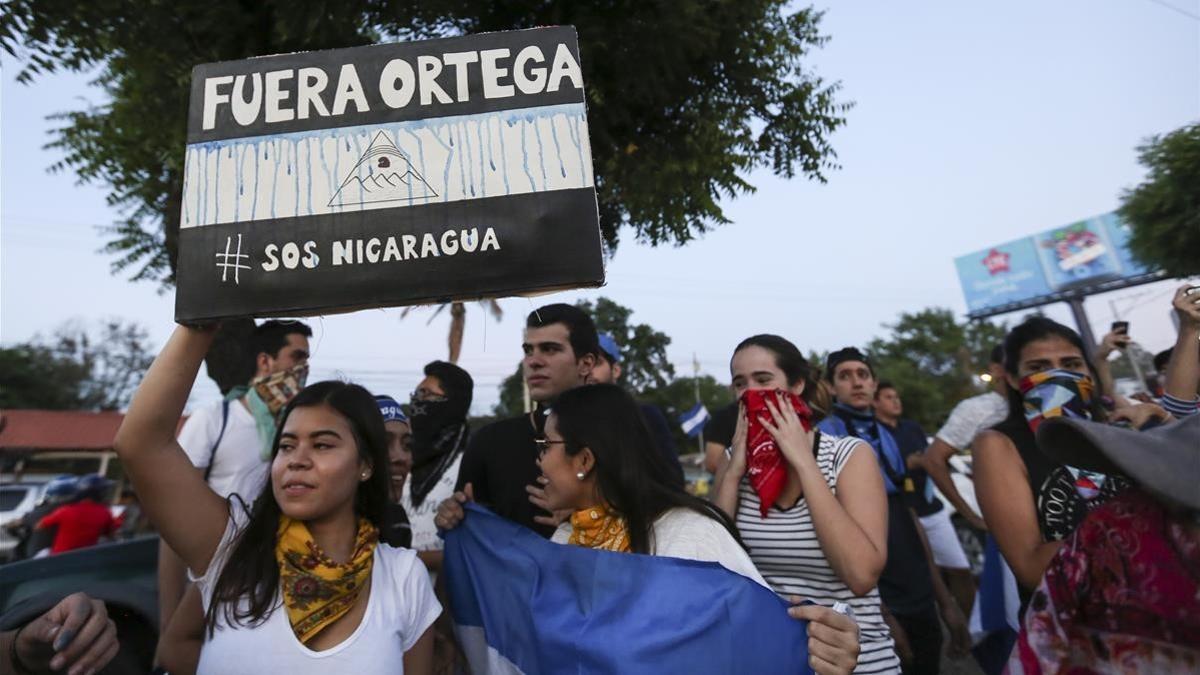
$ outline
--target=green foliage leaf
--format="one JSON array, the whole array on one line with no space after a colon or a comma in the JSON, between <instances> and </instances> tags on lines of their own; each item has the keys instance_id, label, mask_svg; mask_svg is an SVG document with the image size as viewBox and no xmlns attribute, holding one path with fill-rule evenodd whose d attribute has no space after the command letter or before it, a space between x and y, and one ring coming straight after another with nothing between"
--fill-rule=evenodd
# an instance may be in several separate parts
<instances>
[{"instance_id":1,"label":"green foliage leaf","mask_svg":"<svg viewBox=\"0 0 1200 675\"><path fill-rule=\"evenodd\" d=\"M1002 342L1007 330L1005 326L984 321L960 323L948 308L930 308L913 313L902 313L896 322L887 326L891 332L890 336L873 340L866 346L879 380L888 380L896 386L902 398L905 416L915 420L929 433L934 433L958 401L983 392L983 387L977 375L986 371L992 347Z\"/></svg>"},{"instance_id":2,"label":"green foliage leaf","mask_svg":"<svg viewBox=\"0 0 1200 675\"><path fill-rule=\"evenodd\" d=\"M844 123L849 104L838 101L839 83L828 83L803 66L808 53L828 40L819 31L821 13L810 8L794 11L784 0L695 0L603 3L521 0L501 3L459 0L401 3L385 0L291 3L218 0L53 2L49 0L7 0L0 16L0 47L23 63L20 82L54 71L100 71L95 83L107 97L104 104L59 115L50 146L64 154L56 169L76 171L80 180L109 186L109 203L122 211L124 218L107 229L114 272L130 273L132 279L173 284L179 222L190 71L195 64L271 54L363 45L375 42L567 24L577 26L589 104L589 122L602 228L608 252L615 252L620 228L628 224L643 243L681 245L728 221L719 200L754 191L743 176L762 166L784 177L800 176L821 181L836 165L830 135Z\"/></svg>"},{"instance_id":3,"label":"green foliage leaf","mask_svg":"<svg viewBox=\"0 0 1200 675\"><path fill-rule=\"evenodd\" d=\"M1124 192L1119 214L1133 229L1129 245L1135 257L1151 268L1164 270L1169 276L1182 277L1200 274L1200 122L1179 129L1163 136L1152 137L1139 148L1139 162L1149 170L1146 180L1135 188Z\"/></svg>"}]
</instances>

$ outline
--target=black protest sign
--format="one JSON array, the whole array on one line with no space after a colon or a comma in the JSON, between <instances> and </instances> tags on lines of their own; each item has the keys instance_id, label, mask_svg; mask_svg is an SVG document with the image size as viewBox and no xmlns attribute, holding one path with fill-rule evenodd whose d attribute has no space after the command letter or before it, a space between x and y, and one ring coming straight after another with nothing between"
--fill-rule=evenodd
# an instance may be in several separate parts
<instances>
[{"instance_id":1,"label":"black protest sign","mask_svg":"<svg viewBox=\"0 0 1200 675\"><path fill-rule=\"evenodd\" d=\"M301 315L602 285L604 274L581 70L574 29L557 27L269 57L197 66L193 73L177 276L176 319L189 321L248 315Z\"/></svg>"}]
</instances>

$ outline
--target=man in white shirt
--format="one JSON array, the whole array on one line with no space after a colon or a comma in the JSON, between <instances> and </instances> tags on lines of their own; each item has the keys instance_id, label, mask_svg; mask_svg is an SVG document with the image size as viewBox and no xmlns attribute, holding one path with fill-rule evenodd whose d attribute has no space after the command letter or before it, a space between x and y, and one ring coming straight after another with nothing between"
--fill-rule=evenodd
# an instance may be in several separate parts
<instances>
[{"instance_id":1,"label":"man in white shirt","mask_svg":"<svg viewBox=\"0 0 1200 675\"><path fill-rule=\"evenodd\" d=\"M258 497L269 475L271 443L274 435L274 416L303 385L307 370L311 329L303 322L270 320L256 327L249 346L255 358L255 375L249 387L237 387L230 391L225 400L199 408L190 416L180 432L178 441L194 465L202 472L213 491L226 498L236 494L248 506ZM186 588L186 571L184 563L167 545L160 543L158 574L160 617L160 634L165 631Z\"/></svg>"}]
</instances>

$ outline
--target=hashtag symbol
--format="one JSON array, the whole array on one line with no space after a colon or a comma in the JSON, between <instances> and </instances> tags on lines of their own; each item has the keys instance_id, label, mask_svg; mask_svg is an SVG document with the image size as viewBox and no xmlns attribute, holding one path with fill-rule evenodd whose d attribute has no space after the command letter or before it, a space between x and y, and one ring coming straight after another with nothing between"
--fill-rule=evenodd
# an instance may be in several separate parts
<instances>
[{"instance_id":1,"label":"hashtag symbol","mask_svg":"<svg viewBox=\"0 0 1200 675\"><path fill-rule=\"evenodd\" d=\"M230 269L234 269L235 284L240 284L239 271L242 269L250 270L251 266L242 264L242 259L249 259L250 255L241 253L242 247L242 236L239 232L237 236L237 250L231 253L232 237L227 237L226 247L224 253L219 252L214 255L218 258L217 267L222 269L222 282L227 282L227 274Z\"/></svg>"}]
</instances>

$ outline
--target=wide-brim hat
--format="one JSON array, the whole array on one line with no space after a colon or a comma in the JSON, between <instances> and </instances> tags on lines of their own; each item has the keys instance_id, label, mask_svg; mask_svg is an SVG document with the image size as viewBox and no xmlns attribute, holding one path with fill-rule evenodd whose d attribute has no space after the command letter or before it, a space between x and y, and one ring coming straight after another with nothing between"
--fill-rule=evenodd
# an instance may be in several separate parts
<instances>
[{"instance_id":1,"label":"wide-brim hat","mask_svg":"<svg viewBox=\"0 0 1200 675\"><path fill-rule=\"evenodd\" d=\"M1049 418L1039 426L1036 436L1039 449L1056 461L1078 468L1108 474L1124 474L1147 491L1183 507L1200 511L1200 414L1193 414L1182 420L1143 431L1065 417Z\"/></svg>"}]
</instances>

